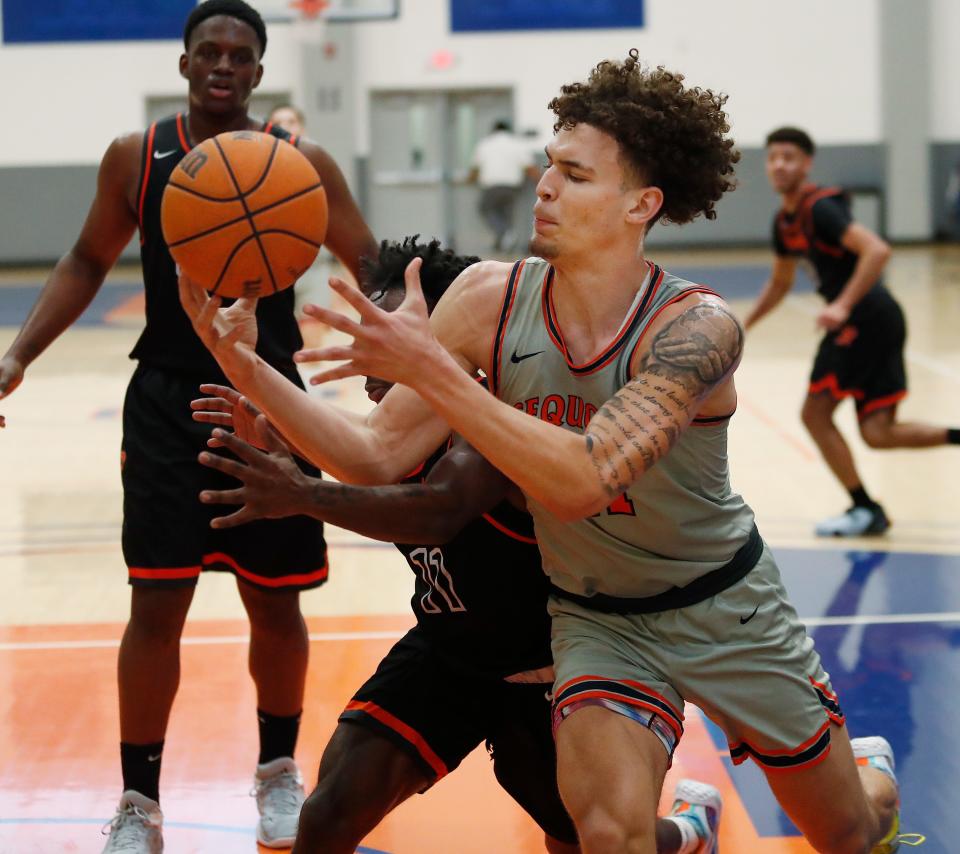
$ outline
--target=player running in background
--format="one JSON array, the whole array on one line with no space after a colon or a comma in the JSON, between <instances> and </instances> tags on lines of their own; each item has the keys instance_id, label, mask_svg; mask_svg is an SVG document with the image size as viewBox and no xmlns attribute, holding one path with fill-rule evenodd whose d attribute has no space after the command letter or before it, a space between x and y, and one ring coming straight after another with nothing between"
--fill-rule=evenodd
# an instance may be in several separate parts
<instances>
[{"instance_id":1,"label":"player running in background","mask_svg":"<svg viewBox=\"0 0 960 854\"><path fill-rule=\"evenodd\" d=\"M849 493L853 504L845 513L819 521L815 529L820 536L855 536L881 534L891 525L883 508L865 489L848 444L834 422L834 412L845 397L855 400L861 436L870 447L879 449L932 447L960 441L960 429L897 420L897 407L907 393L904 353L906 326L902 309L880 279L891 252L887 242L851 217L849 196L841 189L808 183L816 147L806 131L785 126L768 134L766 169L771 186L781 195L782 206L773 220L773 241L776 255L769 280L744 322L748 329L776 307L793 286L798 259L807 261L812 267L817 288L827 304L818 314L817 324L824 332L813 366L807 396L802 407L802 420L832 472Z\"/></svg>"}]
</instances>

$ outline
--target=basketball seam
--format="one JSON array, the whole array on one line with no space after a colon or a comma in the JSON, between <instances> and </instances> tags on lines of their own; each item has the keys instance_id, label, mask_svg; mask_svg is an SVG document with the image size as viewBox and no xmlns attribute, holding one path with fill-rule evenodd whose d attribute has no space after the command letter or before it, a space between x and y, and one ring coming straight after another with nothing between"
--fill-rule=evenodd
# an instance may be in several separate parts
<instances>
[{"instance_id":1,"label":"basketball seam","mask_svg":"<svg viewBox=\"0 0 960 854\"><path fill-rule=\"evenodd\" d=\"M255 223L254 223L241 188L230 163L218 140L214 136L213 141L223 161L229 175L237 191L241 196L239 200L244 209L263 261L275 294L278 290L272 268ZM229 266L229 262L220 273L214 292L218 288ZM274 137L274 149L280 140Z\"/></svg>"},{"instance_id":2,"label":"basketball seam","mask_svg":"<svg viewBox=\"0 0 960 854\"><path fill-rule=\"evenodd\" d=\"M167 181L170 185L205 200L215 202L224 202L239 201L253 193L260 188L266 179L268 173L276 154L277 147L276 142L279 138L274 137L275 142L265 167L261 175L251 188L245 193L240 192L237 196L223 198L205 194L185 185L179 183L173 180ZM322 187L322 181L318 183Z\"/></svg>"},{"instance_id":3,"label":"basketball seam","mask_svg":"<svg viewBox=\"0 0 960 854\"><path fill-rule=\"evenodd\" d=\"M223 272L215 285L211 290L211 293L216 294L221 282L223 275L229 267L237 253L249 242L257 238L257 234L251 234L240 241L236 244L229 254L224 266ZM283 234L315 247L319 249L323 245L309 240L296 233L287 231L280 229L270 229L260 233L264 235L273 234Z\"/></svg>"},{"instance_id":4,"label":"basketball seam","mask_svg":"<svg viewBox=\"0 0 960 854\"><path fill-rule=\"evenodd\" d=\"M217 231L229 227L242 221L246 218L246 213L235 218L219 224L205 231L197 233L168 244L168 248L175 248L197 239L208 236ZM256 217L281 205L294 200L318 189L322 189L323 185L318 182L317 184L302 190L250 212L250 217ZM232 199L224 201L237 201L237 199ZM179 188L179 185L172 185Z\"/></svg>"}]
</instances>

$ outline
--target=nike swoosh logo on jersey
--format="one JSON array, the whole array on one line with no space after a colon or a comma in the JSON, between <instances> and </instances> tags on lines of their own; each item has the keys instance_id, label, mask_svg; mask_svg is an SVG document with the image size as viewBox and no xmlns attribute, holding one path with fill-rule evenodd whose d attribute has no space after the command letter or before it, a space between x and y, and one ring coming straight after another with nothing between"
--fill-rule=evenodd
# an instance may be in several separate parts
<instances>
[{"instance_id":1,"label":"nike swoosh logo on jersey","mask_svg":"<svg viewBox=\"0 0 960 854\"><path fill-rule=\"evenodd\" d=\"M746 618L740 616L740 624L744 625L750 621L757 614L759 607L759 603L755 608L753 612Z\"/></svg>"},{"instance_id":2,"label":"nike swoosh logo on jersey","mask_svg":"<svg viewBox=\"0 0 960 854\"><path fill-rule=\"evenodd\" d=\"M541 354L544 351L537 351L522 355L518 355L517 351L515 349L512 354L510 359L512 363L517 364L528 358Z\"/></svg>"},{"instance_id":3,"label":"nike swoosh logo on jersey","mask_svg":"<svg viewBox=\"0 0 960 854\"><path fill-rule=\"evenodd\" d=\"M172 149L164 152L156 151L154 153L154 159L162 159L172 154L176 153L180 149Z\"/></svg>"}]
</instances>

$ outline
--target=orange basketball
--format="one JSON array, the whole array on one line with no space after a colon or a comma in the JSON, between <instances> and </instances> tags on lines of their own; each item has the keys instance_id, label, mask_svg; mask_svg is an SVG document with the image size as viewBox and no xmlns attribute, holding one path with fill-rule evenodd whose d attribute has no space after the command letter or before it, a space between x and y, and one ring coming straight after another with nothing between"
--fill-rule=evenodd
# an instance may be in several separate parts
<instances>
[{"instance_id":1,"label":"orange basketball","mask_svg":"<svg viewBox=\"0 0 960 854\"><path fill-rule=\"evenodd\" d=\"M328 215L326 195L315 167L294 146L271 135L251 130L222 133L197 145L181 161L172 174L163 195L161 211L162 232L174 259L191 280L213 293L228 297L269 295L292 285L312 264L325 237Z\"/></svg>"}]
</instances>

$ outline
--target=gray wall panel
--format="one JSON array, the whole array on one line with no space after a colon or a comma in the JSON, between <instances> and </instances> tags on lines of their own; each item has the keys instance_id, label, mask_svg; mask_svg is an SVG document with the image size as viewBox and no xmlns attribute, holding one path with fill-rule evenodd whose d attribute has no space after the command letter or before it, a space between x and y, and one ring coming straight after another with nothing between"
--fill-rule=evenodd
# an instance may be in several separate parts
<instances>
[{"instance_id":1,"label":"gray wall panel","mask_svg":"<svg viewBox=\"0 0 960 854\"><path fill-rule=\"evenodd\" d=\"M57 259L70 248L80 231L96 189L97 166L55 166L51 167L0 167L0 264L48 263ZM134 259L139 254L135 237L122 256Z\"/></svg>"},{"instance_id":2,"label":"gray wall panel","mask_svg":"<svg viewBox=\"0 0 960 854\"><path fill-rule=\"evenodd\" d=\"M95 189L97 167L91 166L0 168L0 265L52 263L71 246L79 232ZM657 226L651 234L650 247L693 245L768 245L771 216L779 203L764 179L764 150L754 148L745 150L738 171L741 186L718 204L718 219L712 222L701 220L683 227ZM884 188L885 152L883 145L824 146L818 153L813 178L819 183L836 183L855 188ZM960 142L931 144L930 217L938 232L943 231L946 214L945 193L950 170L960 161ZM418 224L412 211L408 229L428 233L435 222ZM123 253L126 260L138 257L136 237ZM369 179L366 162L357 160L357 173ZM877 228L869 213L863 216L864 223ZM359 196L370 198L366 180ZM477 235L477 245L485 245L486 234ZM876 207L867 203L856 210L871 211Z\"/></svg>"}]
</instances>

